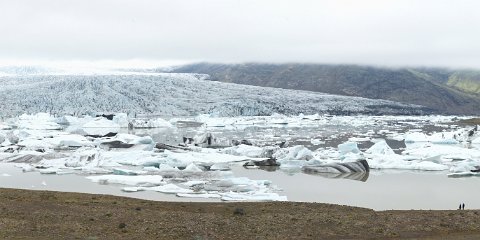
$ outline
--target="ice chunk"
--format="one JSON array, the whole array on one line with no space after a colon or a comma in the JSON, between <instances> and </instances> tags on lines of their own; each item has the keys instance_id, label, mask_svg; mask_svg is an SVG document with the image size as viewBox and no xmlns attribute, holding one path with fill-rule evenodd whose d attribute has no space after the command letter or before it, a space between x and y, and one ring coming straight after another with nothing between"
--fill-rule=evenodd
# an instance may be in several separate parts
<instances>
[{"instance_id":1,"label":"ice chunk","mask_svg":"<svg viewBox=\"0 0 480 240\"><path fill-rule=\"evenodd\" d=\"M456 138L456 137L455 133L451 132L438 132L440 133L435 133L427 139L431 142L437 144L458 144L459 142Z\"/></svg>"},{"instance_id":2,"label":"ice chunk","mask_svg":"<svg viewBox=\"0 0 480 240\"><path fill-rule=\"evenodd\" d=\"M196 165L194 163L190 163L184 170L184 171L191 172L202 172L202 169L201 169Z\"/></svg>"},{"instance_id":3,"label":"ice chunk","mask_svg":"<svg viewBox=\"0 0 480 240\"><path fill-rule=\"evenodd\" d=\"M160 170L158 171L178 171L180 170L176 167L173 167L167 164L160 164L158 169Z\"/></svg>"},{"instance_id":4,"label":"ice chunk","mask_svg":"<svg viewBox=\"0 0 480 240\"><path fill-rule=\"evenodd\" d=\"M476 149L465 148L453 145L443 145L430 144L419 147L411 149L407 145L407 149L403 153L403 154L415 157L418 159L426 159L441 155L442 159L480 159L480 151Z\"/></svg>"},{"instance_id":5,"label":"ice chunk","mask_svg":"<svg viewBox=\"0 0 480 240\"><path fill-rule=\"evenodd\" d=\"M62 129L62 126L61 126L55 122L55 118L49 114L47 113L36 113L38 114L32 115L24 114L19 117L17 124L17 128L22 129L26 129L47 130L58 130Z\"/></svg>"},{"instance_id":6,"label":"ice chunk","mask_svg":"<svg viewBox=\"0 0 480 240\"><path fill-rule=\"evenodd\" d=\"M308 160L313 159L313 155L312 151L305 147L300 145L299 145L285 149L280 149L279 151L275 152L273 157L280 160Z\"/></svg>"},{"instance_id":7,"label":"ice chunk","mask_svg":"<svg viewBox=\"0 0 480 240\"><path fill-rule=\"evenodd\" d=\"M381 140L376 143L371 147L365 151L365 152L369 154L382 155L388 155L395 154L394 152L386 142L385 140Z\"/></svg>"},{"instance_id":8,"label":"ice chunk","mask_svg":"<svg viewBox=\"0 0 480 240\"><path fill-rule=\"evenodd\" d=\"M130 175L130 176L142 174L147 173L143 171L138 171L127 169L115 168L111 170L114 175Z\"/></svg>"},{"instance_id":9,"label":"ice chunk","mask_svg":"<svg viewBox=\"0 0 480 240\"><path fill-rule=\"evenodd\" d=\"M15 164L15 167L21 168L23 172L30 172L35 171L35 169L32 165L25 163L19 163Z\"/></svg>"},{"instance_id":10,"label":"ice chunk","mask_svg":"<svg viewBox=\"0 0 480 240\"><path fill-rule=\"evenodd\" d=\"M326 164L325 164L305 166L302 168L304 172L311 173L341 173L364 172L369 172L370 168L367 161L365 160L360 160L362 161L334 163Z\"/></svg>"},{"instance_id":11,"label":"ice chunk","mask_svg":"<svg viewBox=\"0 0 480 240\"><path fill-rule=\"evenodd\" d=\"M221 193L222 198L221 199L225 201L287 201L287 197L285 196L280 196L279 194L275 193L258 192L244 193L228 192L230 193Z\"/></svg>"},{"instance_id":12,"label":"ice chunk","mask_svg":"<svg viewBox=\"0 0 480 240\"><path fill-rule=\"evenodd\" d=\"M86 123L81 127L85 128L119 128L120 126L116 123L103 117L98 117Z\"/></svg>"},{"instance_id":13,"label":"ice chunk","mask_svg":"<svg viewBox=\"0 0 480 240\"><path fill-rule=\"evenodd\" d=\"M473 139L471 143L474 144L480 144L480 137L476 137L478 138Z\"/></svg>"},{"instance_id":14,"label":"ice chunk","mask_svg":"<svg viewBox=\"0 0 480 240\"><path fill-rule=\"evenodd\" d=\"M233 155L238 156L245 156L254 158L258 158L261 157L264 150L264 149L259 147L241 144L241 145L230 147L223 149L223 151L224 153Z\"/></svg>"},{"instance_id":15,"label":"ice chunk","mask_svg":"<svg viewBox=\"0 0 480 240\"><path fill-rule=\"evenodd\" d=\"M175 195L179 197L192 198L221 198L221 195L216 193L178 193Z\"/></svg>"},{"instance_id":16,"label":"ice chunk","mask_svg":"<svg viewBox=\"0 0 480 240\"><path fill-rule=\"evenodd\" d=\"M450 172L455 173L467 172L471 172L471 170L476 170L476 167L479 166L480 162L471 160L463 160L465 161L460 161L458 162L454 165L450 167Z\"/></svg>"},{"instance_id":17,"label":"ice chunk","mask_svg":"<svg viewBox=\"0 0 480 240\"><path fill-rule=\"evenodd\" d=\"M120 131L120 126L116 123L112 121L102 117L97 117L90 121L84 124L83 123L82 129L90 135L105 135L111 132L116 133Z\"/></svg>"},{"instance_id":18,"label":"ice chunk","mask_svg":"<svg viewBox=\"0 0 480 240\"><path fill-rule=\"evenodd\" d=\"M480 173L476 172L455 172L453 173L447 174L448 177L453 178L469 177L474 176L480 176Z\"/></svg>"},{"instance_id":19,"label":"ice chunk","mask_svg":"<svg viewBox=\"0 0 480 240\"><path fill-rule=\"evenodd\" d=\"M429 141L427 137L424 133L420 132L409 132L405 134L405 138L404 138L406 143L421 142L427 142Z\"/></svg>"},{"instance_id":20,"label":"ice chunk","mask_svg":"<svg viewBox=\"0 0 480 240\"><path fill-rule=\"evenodd\" d=\"M212 152L183 152L179 153L166 150L165 152L166 156L163 160L163 162L171 166L180 167L185 167L192 163L196 163L202 165L212 165L216 163L235 162L248 160L248 157L240 156L235 156L231 155Z\"/></svg>"},{"instance_id":21,"label":"ice chunk","mask_svg":"<svg viewBox=\"0 0 480 240\"><path fill-rule=\"evenodd\" d=\"M20 140L18 136L16 136L12 131L6 134L8 135L6 137L10 144L17 144L19 141Z\"/></svg>"},{"instance_id":22,"label":"ice chunk","mask_svg":"<svg viewBox=\"0 0 480 240\"><path fill-rule=\"evenodd\" d=\"M85 178L89 179L94 182L105 184L109 184L111 183L115 184L119 184L135 186L151 186L163 184L163 177L159 175L139 175L135 176L117 175L103 175L99 176L89 176Z\"/></svg>"},{"instance_id":23,"label":"ice chunk","mask_svg":"<svg viewBox=\"0 0 480 240\"><path fill-rule=\"evenodd\" d=\"M79 121L80 120L76 117L68 115L64 115L66 116L59 117L55 119L55 122L61 125L74 125L78 123Z\"/></svg>"},{"instance_id":24,"label":"ice chunk","mask_svg":"<svg viewBox=\"0 0 480 240\"><path fill-rule=\"evenodd\" d=\"M144 191L145 189L145 187L125 187L121 189L122 191L127 192L133 192Z\"/></svg>"},{"instance_id":25,"label":"ice chunk","mask_svg":"<svg viewBox=\"0 0 480 240\"><path fill-rule=\"evenodd\" d=\"M360 153L360 150L359 150L356 142L346 142L338 145L338 149L341 155L344 155L348 153L353 153L355 154Z\"/></svg>"},{"instance_id":26,"label":"ice chunk","mask_svg":"<svg viewBox=\"0 0 480 240\"><path fill-rule=\"evenodd\" d=\"M174 126L169 122L161 118L156 118L158 119L134 119L130 121L132 127L135 128L169 128Z\"/></svg>"},{"instance_id":27,"label":"ice chunk","mask_svg":"<svg viewBox=\"0 0 480 240\"><path fill-rule=\"evenodd\" d=\"M151 190L164 193L170 193L175 194L179 193L188 194L194 193L194 191L190 189L182 188L174 184L167 184L165 185L148 188L148 190Z\"/></svg>"},{"instance_id":28,"label":"ice chunk","mask_svg":"<svg viewBox=\"0 0 480 240\"><path fill-rule=\"evenodd\" d=\"M206 144L211 145L213 142L215 138L214 137L210 132L207 132L200 134L193 137L194 143L198 145L206 143Z\"/></svg>"},{"instance_id":29,"label":"ice chunk","mask_svg":"<svg viewBox=\"0 0 480 240\"><path fill-rule=\"evenodd\" d=\"M427 161L423 161L415 160L406 161L405 157L395 154L385 156L379 155L373 155L372 159L367 159L369 164L370 168L379 169L398 169L413 170L436 171L443 171L448 169L448 166L441 164Z\"/></svg>"},{"instance_id":30,"label":"ice chunk","mask_svg":"<svg viewBox=\"0 0 480 240\"><path fill-rule=\"evenodd\" d=\"M155 143L151 137L149 136L145 136L143 137L139 137L130 142L130 143L135 144L144 144L151 145L155 144Z\"/></svg>"},{"instance_id":31,"label":"ice chunk","mask_svg":"<svg viewBox=\"0 0 480 240\"><path fill-rule=\"evenodd\" d=\"M353 142L364 142L371 141L371 139L367 137L352 137L348 139L348 141Z\"/></svg>"},{"instance_id":32,"label":"ice chunk","mask_svg":"<svg viewBox=\"0 0 480 240\"><path fill-rule=\"evenodd\" d=\"M317 145L324 144L326 143L320 139L311 139L310 141L313 145Z\"/></svg>"},{"instance_id":33,"label":"ice chunk","mask_svg":"<svg viewBox=\"0 0 480 240\"><path fill-rule=\"evenodd\" d=\"M203 180L193 180L189 181L181 183L181 185L183 185L187 187L191 187L197 185L201 185L207 183L207 181Z\"/></svg>"},{"instance_id":34,"label":"ice chunk","mask_svg":"<svg viewBox=\"0 0 480 240\"><path fill-rule=\"evenodd\" d=\"M135 135L122 133L118 133L115 137L114 139L125 143L132 143L133 141L137 141L138 143L138 139L142 137L140 137Z\"/></svg>"},{"instance_id":35,"label":"ice chunk","mask_svg":"<svg viewBox=\"0 0 480 240\"><path fill-rule=\"evenodd\" d=\"M13 128L11 126L0 122L0 130L10 130Z\"/></svg>"},{"instance_id":36,"label":"ice chunk","mask_svg":"<svg viewBox=\"0 0 480 240\"><path fill-rule=\"evenodd\" d=\"M283 159L285 160L280 160L276 162L280 163L280 168L284 169L299 168L300 168L305 165L305 160L291 160Z\"/></svg>"},{"instance_id":37,"label":"ice chunk","mask_svg":"<svg viewBox=\"0 0 480 240\"><path fill-rule=\"evenodd\" d=\"M112 121L120 127L123 128L128 128L130 123L127 114L123 113L118 113L114 115Z\"/></svg>"},{"instance_id":38,"label":"ice chunk","mask_svg":"<svg viewBox=\"0 0 480 240\"><path fill-rule=\"evenodd\" d=\"M42 174L56 174L62 171L61 169L55 167L51 167L49 168L41 169L37 170Z\"/></svg>"},{"instance_id":39,"label":"ice chunk","mask_svg":"<svg viewBox=\"0 0 480 240\"><path fill-rule=\"evenodd\" d=\"M210 170L215 171L221 171L230 170L230 167L228 163L217 163L213 164L210 168Z\"/></svg>"}]
</instances>

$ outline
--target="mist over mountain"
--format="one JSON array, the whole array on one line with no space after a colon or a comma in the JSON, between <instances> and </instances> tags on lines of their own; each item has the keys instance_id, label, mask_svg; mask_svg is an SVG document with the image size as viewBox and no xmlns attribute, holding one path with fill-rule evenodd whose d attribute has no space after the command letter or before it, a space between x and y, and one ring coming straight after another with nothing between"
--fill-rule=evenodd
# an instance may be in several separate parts
<instances>
[{"instance_id":1,"label":"mist over mountain","mask_svg":"<svg viewBox=\"0 0 480 240\"><path fill-rule=\"evenodd\" d=\"M480 114L480 71L468 70L455 70L440 68L387 68L351 65L296 64L262 64L258 63L238 64L223 64L197 63L178 67L172 72L185 73L197 73L208 74L211 81L217 81L250 85L290 89L304 90L348 96L355 96L376 99L382 99L413 104L423 105L445 114Z\"/></svg>"}]
</instances>

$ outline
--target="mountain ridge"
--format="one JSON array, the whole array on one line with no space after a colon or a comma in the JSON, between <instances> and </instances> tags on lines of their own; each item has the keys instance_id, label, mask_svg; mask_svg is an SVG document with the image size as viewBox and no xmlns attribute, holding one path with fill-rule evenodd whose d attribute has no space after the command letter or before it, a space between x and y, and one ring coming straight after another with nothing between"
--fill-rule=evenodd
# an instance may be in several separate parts
<instances>
[{"instance_id":1,"label":"mountain ridge","mask_svg":"<svg viewBox=\"0 0 480 240\"><path fill-rule=\"evenodd\" d=\"M474 91L468 91L471 85L466 84L466 78L459 78L454 82L451 77L460 75L468 70L456 70L437 68L385 68L368 66L352 65L299 64L298 63L278 64L251 63L237 64L193 63L175 68L172 72L193 72L206 74L210 75L210 80L250 85L288 89L306 90L348 96L355 96L376 99L382 99L426 106L446 114L480 114L480 96ZM477 80L478 88L480 92L480 76ZM480 72L473 71L475 77L479 76Z\"/></svg>"}]
</instances>

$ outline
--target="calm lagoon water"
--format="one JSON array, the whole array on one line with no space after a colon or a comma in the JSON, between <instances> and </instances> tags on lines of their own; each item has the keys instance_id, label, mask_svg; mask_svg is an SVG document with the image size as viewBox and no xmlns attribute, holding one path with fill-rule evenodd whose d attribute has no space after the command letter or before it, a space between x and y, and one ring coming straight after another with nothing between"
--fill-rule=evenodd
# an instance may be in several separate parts
<instances>
[{"instance_id":1,"label":"calm lagoon water","mask_svg":"<svg viewBox=\"0 0 480 240\"><path fill-rule=\"evenodd\" d=\"M288 201L299 201L329 203L370 208L377 210L402 209L406 210L413 209L456 209L462 201L468 209L480 209L480 192L478 188L480 181L479 177L461 178L448 178L445 172L436 172L393 170L384 171L372 170L365 182L347 179L335 179L300 173L291 175L281 171L270 172L266 174L261 170L247 170L239 168L235 171L240 175L255 179L267 178L282 189L284 194L288 196Z\"/></svg>"},{"instance_id":2,"label":"calm lagoon water","mask_svg":"<svg viewBox=\"0 0 480 240\"><path fill-rule=\"evenodd\" d=\"M467 208L480 209L480 192L477 188L480 184L480 178L473 177L469 178L447 178L446 172L384 171L371 171L366 182L342 178L335 179L301 173L290 174L279 170L269 172L259 169L246 169L240 166L234 166L233 170L236 176L244 176L253 179L268 179L281 189L280 194L287 196L289 201L301 201L340 204L370 208L377 210L402 209L456 209L461 202L465 203ZM174 195L148 191L129 193L121 191L121 185L103 185L92 182L81 175L48 175L35 172L24 173L19 169L10 164L2 163L0 167L0 188L15 188L37 190L46 190L114 195L161 201L218 201L218 200L195 198L179 198Z\"/></svg>"}]
</instances>

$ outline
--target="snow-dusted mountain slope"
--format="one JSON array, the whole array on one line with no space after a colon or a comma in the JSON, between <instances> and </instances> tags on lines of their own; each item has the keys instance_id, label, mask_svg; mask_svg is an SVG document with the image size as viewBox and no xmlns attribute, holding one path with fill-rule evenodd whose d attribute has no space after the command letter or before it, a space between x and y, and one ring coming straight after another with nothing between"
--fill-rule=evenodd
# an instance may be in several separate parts
<instances>
[{"instance_id":1,"label":"snow-dusted mountain slope","mask_svg":"<svg viewBox=\"0 0 480 240\"><path fill-rule=\"evenodd\" d=\"M0 99L1 103L0 116L6 117L25 113L48 112L55 114L92 114L102 112L120 112L150 114L156 114L166 116L184 116L211 113L218 116L260 115L269 115L273 113L292 114L310 114L319 113L342 114L425 114L430 113L426 107L398 103L390 101L331 95L306 91L290 90L250 86L202 80L209 76L200 74L187 74L164 73L156 74L58 75L35 74L31 75L5 75L0 77Z\"/></svg>"}]
</instances>

